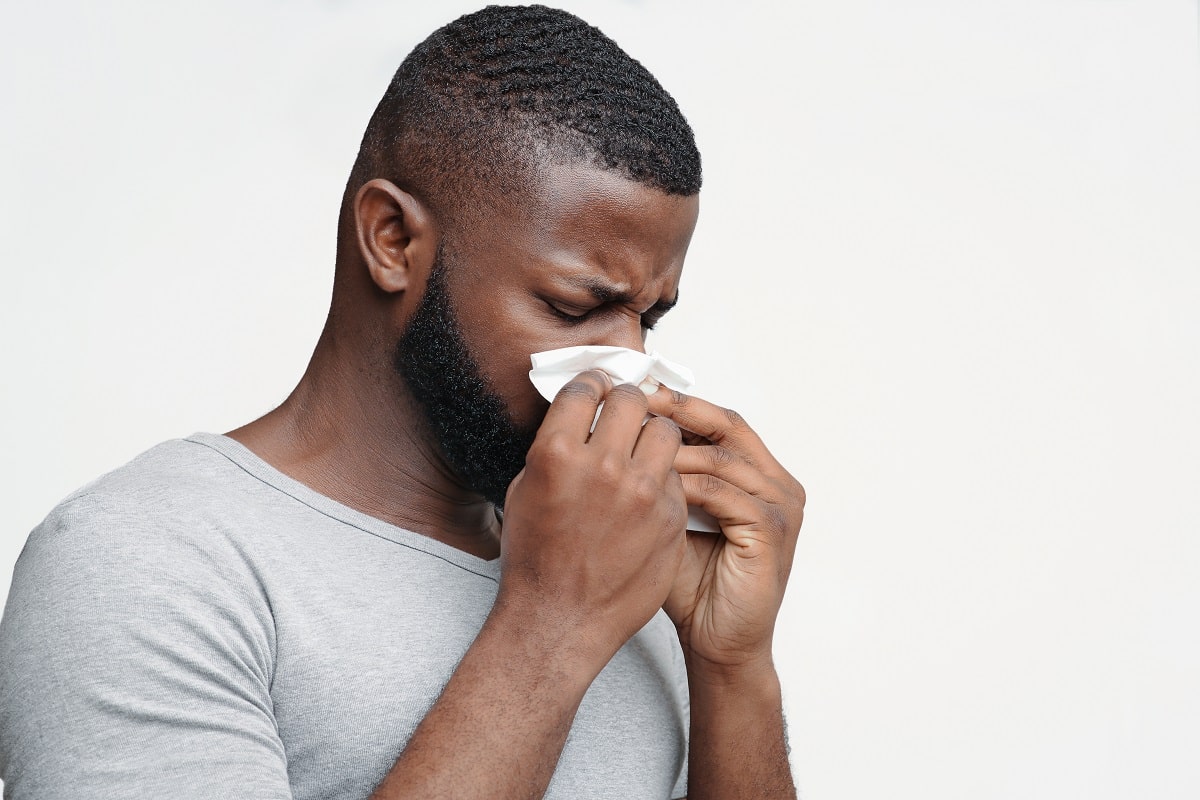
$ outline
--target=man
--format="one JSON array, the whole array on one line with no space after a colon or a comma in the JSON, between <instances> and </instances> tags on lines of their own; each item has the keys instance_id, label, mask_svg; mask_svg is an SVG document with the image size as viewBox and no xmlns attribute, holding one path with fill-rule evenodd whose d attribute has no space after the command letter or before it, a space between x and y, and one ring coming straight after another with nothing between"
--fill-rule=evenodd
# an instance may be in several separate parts
<instances>
[{"instance_id":1,"label":"man","mask_svg":"<svg viewBox=\"0 0 1200 800\"><path fill-rule=\"evenodd\" d=\"M302 381L279 409L225 436L202 434L161 445L66 499L31 536L17 567L0 637L0 761L7 797L508 798L792 797L771 639L802 517L803 491L736 414L680 393L614 385L602 372L583 372L548 405L527 381L530 353L584 343L642 348L645 332L676 302L684 256L697 218L700 165L690 129L672 99L638 63L581 20L552 9L490 7L430 35L402 64L367 128L341 207L333 299L327 324ZM719 535L684 531L689 502L718 518Z\"/></svg>"}]
</instances>

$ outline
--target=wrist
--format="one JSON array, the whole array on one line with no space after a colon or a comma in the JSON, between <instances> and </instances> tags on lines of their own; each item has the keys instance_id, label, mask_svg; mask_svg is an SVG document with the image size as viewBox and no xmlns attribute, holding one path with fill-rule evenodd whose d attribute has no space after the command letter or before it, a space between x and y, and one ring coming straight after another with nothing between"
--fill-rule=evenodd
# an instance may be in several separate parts
<instances>
[{"instance_id":1,"label":"wrist","mask_svg":"<svg viewBox=\"0 0 1200 800\"><path fill-rule=\"evenodd\" d=\"M698 656L685 648L685 662L690 686L697 690L733 691L739 693L757 689L764 690L769 694L778 694L780 685L779 678L769 651L746 655L740 658L717 661Z\"/></svg>"},{"instance_id":2,"label":"wrist","mask_svg":"<svg viewBox=\"0 0 1200 800\"><path fill-rule=\"evenodd\" d=\"M790 769L784 727L781 689L778 675L769 659L756 659L735 665L691 661L688 668L690 702L689 777L689 796L695 800L743 798L796 798Z\"/></svg>"},{"instance_id":3,"label":"wrist","mask_svg":"<svg viewBox=\"0 0 1200 800\"><path fill-rule=\"evenodd\" d=\"M612 657L612 651L595 634L585 615L571 613L565 609L539 599L527 600L504 591L503 586L478 638L488 646L503 649L507 654L506 659L517 669L528 667L563 681L584 691Z\"/></svg>"}]
</instances>

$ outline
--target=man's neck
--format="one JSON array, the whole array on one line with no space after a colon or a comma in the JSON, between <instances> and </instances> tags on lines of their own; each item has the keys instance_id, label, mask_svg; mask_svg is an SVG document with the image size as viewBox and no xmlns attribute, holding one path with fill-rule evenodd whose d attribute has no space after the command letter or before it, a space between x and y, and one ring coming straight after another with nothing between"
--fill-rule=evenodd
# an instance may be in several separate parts
<instances>
[{"instance_id":1,"label":"man's neck","mask_svg":"<svg viewBox=\"0 0 1200 800\"><path fill-rule=\"evenodd\" d=\"M398 375L391 381L365 381L364 376L381 374L379 370L360 369L343 354L332 354L333 346L324 336L301 382L282 405L262 417L227 434L275 468L331 499L388 523L425 535L486 560L499 556L499 526L492 504L462 486L445 464Z\"/></svg>"}]
</instances>

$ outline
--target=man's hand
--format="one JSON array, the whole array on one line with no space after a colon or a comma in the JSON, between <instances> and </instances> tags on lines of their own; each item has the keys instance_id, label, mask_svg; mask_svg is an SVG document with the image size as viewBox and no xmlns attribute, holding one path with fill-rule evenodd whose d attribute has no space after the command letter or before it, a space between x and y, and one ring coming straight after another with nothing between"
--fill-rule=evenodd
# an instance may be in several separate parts
<instances>
[{"instance_id":1,"label":"man's hand","mask_svg":"<svg viewBox=\"0 0 1200 800\"><path fill-rule=\"evenodd\" d=\"M663 418L642 425L648 407L645 395L634 386L614 386L602 372L586 372L567 384L552 404L527 457L526 466L509 488L503 525L500 588L491 613L444 690L373 797L377 800L417 797L541 797L549 783L579 705L590 684L619 648L650 620L667 599L685 550L686 505L681 477L672 467L682 439L675 423Z\"/></svg>"},{"instance_id":2,"label":"man's hand","mask_svg":"<svg viewBox=\"0 0 1200 800\"><path fill-rule=\"evenodd\" d=\"M687 662L691 703L691 732L689 748L689 798L795 798L785 742L780 685L771 658L772 635L793 560L805 502L803 487L775 460L752 429L737 414L693 397L661 388L649 400L649 411L675 421L684 431L685 444L676 455L675 468L681 475L687 502L712 514L723 529L719 534L688 532L686 552L664 607L677 626Z\"/></svg>"},{"instance_id":3,"label":"man's hand","mask_svg":"<svg viewBox=\"0 0 1200 800\"><path fill-rule=\"evenodd\" d=\"M589 370L566 385L550 407L526 459L526 467L511 484L507 495L502 542L502 578L498 605L504 608L517 603L546 623L548 614L585 635L599 669L666 602L685 549L686 507L683 482L673 466L682 440L678 426L666 418L655 418L643 425L648 405L645 393L630 384L613 387L605 373Z\"/></svg>"},{"instance_id":4,"label":"man's hand","mask_svg":"<svg viewBox=\"0 0 1200 800\"><path fill-rule=\"evenodd\" d=\"M688 532L688 548L665 608L679 629L682 643L689 657L716 668L736 668L770 661L772 634L790 571L803 516L805 497L803 487L778 463L752 429L736 413L688 395L661 388L649 400L650 411L676 422L692 443L681 447L674 464L681 476L688 503L700 507L717 518L722 534Z\"/></svg>"}]
</instances>

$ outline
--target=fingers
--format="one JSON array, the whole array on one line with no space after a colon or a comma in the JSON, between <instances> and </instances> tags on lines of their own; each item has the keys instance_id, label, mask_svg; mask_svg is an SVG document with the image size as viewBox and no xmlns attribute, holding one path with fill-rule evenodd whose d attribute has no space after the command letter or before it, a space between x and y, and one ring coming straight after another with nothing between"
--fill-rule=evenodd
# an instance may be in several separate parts
<instances>
[{"instance_id":1,"label":"fingers","mask_svg":"<svg viewBox=\"0 0 1200 800\"><path fill-rule=\"evenodd\" d=\"M634 460L644 460L647 467L656 472L667 472L674 466L681 442L681 431L675 423L662 417L653 417L642 426L633 454Z\"/></svg>"},{"instance_id":2,"label":"fingers","mask_svg":"<svg viewBox=\"0 0 1200 800\"><path fill-rule=\"evenodd\" d=\"M802 524L805 501L804 488L774 458L757 435L738 414L694 397L662 388L648 399L650 412L675 421L686 432L673 466L682 477L689 504L700 507L718 520L725 535L735 542L745 537L761 539L752 532L768 532L772 535L783 535L786 542L794 542ZM703 443L690 445L687 430L704 438Z\"/></svg>"},{"instance_id":3,"label":"fingers","mask_svg":"<svg viewBox=\"0 0 1200 800\"><path fill-rule=\"evenodd\" d=\"M743 545L755 541L763 541L764 535L776 537L783 533L782 526L772 524L773 506L761 501L726 481L708 474L683 474L681 477L687 504L702 508L717 519L726 538L736 545Z\"/></svg>"},{"instance_id":4,"label":"fingers","mask_svg":"<svg viewBox=\"0 0 1200 800\"><path fill-rule=\"evenodd\" d=\"M611 380L606 373L598 370L589 370L578 375L562 387L552 403L538 431L537 438L550 440L562 437L573 442L583 443L587 441L596 412L612 385Z\"/></svg>"},{"instance_id":5,"label":"fingers","mask_svg":"<svg viewBox=\"0 0 1200 800\"><path fill-rule=\"evenodd\" d=\"M648 398L648 408L651 413L671 419L686 431L697 434L715 445L721 445L737 452L753 465L765 467L776 463L760 439L740 415L733 411L679 392L660 387L658 391Z\"/></svg>"},{"instance_id":6,"label":"fingers","mask_svg":"<svg viewBox=\"0 0 1200 800\"><path fill-rule=\"evenodd\" d=\"M643 427L648 405L646 395L636 386L626 384L614 386L608 374L598 370L590 370L580 374L563 386L550 407L538 432L538 438L545 444L552 442L569 446L586 443L622 456L647 460L647 465L662 473L670 470L680 443L680 429L673 421L662 419L652 420Z\"/></svg>"},{"instance_id":7,"label":"fingers","mask_svg":"<svg viewBox=\"0 0 1200 800\"><path fill-rule=\"evenodd\" d=\"M680 474L710 474L734 485L751 495L758 496L768 492L769 484L760 471L736 453L728 448L717 445L704 445L700 446L684 446L679 449L674 462L674 467Z\"/></svg>"},{"instance_id":8,"label":"fingers","mask_svg":"<svg viewBox=\"0 0 1200 800\"><path fill-rule=\"evenodd\" d=\"M638 440L642 424L646 416L648 403L645 395L638 387L628 384L613 386L604 398L604 406L597 420L590 441L603 447L609 447L628 456L633 453L635 444Z\"/></svg>"}]
</instances>

